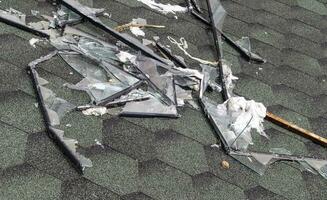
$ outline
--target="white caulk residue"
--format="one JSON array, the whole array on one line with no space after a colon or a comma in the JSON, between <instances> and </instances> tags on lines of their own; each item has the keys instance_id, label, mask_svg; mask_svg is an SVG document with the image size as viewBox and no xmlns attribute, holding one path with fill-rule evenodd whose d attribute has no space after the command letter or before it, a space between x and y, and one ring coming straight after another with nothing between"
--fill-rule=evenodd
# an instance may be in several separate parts
<instances>
[{"instance_id":1,"label":"white caulk residue","mask_svg":"<svg viewBox=\"0 0 327 200\"><path fill-rule=\"evenodd\" d=\"M33 38L29 40L29 44L34 48L36 48L36 45L35 44L39 42L40 42L40 40L36 38Z\"/></svg>"},{"instance_id":2,"label":"white caulk residue","mask_svg":"<svg viewBox=\"0 0 327 200\"><path fill-rule=\"evenodd\" d=\"M188 8L177 5L166 4L158 3L153 0L139 0L137 1L141 2L146 5L153 9L158 11L164 14L172 13L174 14L178 12L184 13L188 11Z\"/></svg>"}]
</instances>

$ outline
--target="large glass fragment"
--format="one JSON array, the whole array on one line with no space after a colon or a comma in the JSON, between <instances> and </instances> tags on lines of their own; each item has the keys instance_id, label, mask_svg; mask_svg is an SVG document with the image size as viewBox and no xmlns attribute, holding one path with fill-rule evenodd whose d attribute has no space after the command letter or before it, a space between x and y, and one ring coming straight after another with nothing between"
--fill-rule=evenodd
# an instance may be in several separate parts
<instances>
[{"instance_id":1,"label":"large glass fragment","mask_svg":"<svg viewBox=\"0 0 327 200\"><path fill-rule=\"evenodd\" d=\"M223 25L224 21L225 18L227 13L226 12L221 3L220 0L207 0L209 8L209 13L210 11L212 16L211 19L215 27L221 32L222 30Z\"/></svg>"},{"instance_id":2,"label":"large glass fragment","mask_svg":"<svg viewBox=\"0 0 327 200\"><path fill-rule=\"evenodd\" d=\"M216 81L219 75L218 74L218 69L210 66L208 65L200 64L202 71L203 77L201 81L200 92L199 97L202 98L205 91L206 91L208 86L210 86L210 87L218 92L222 91L221 90L221 88L216 82Z\"/></svg>"},{"instance_id":3,"label":"large glass fragment","mask_svg":"<svg viewBox=\"0 0 327 200\"><path fill-rule=\"evenodd\" d=\"M117 98L121 95L127 93L141 84L140 80L127 72L124 71L115 66L119 64L119 60L116 55L118 51L117 47L94 39L81 36L81 37L64 36L51 41L57 48L61 49L60 55L70 66L85 78L75 85L68 84L66 85L72 89L82 90L87 92L93 102L97 105L103 105Z\"/></svg>"},{"instance_id":4,"label":"large glass fragment","mask_svg":"<svg viewBox=\"0 0 327 200\"><path fill-rule=\"evenodd\" d=\"M61 3L73 11L77 13L88 20L94 25L108 33L112 35L112 36L126 44L132 48L138 51L140 51L144 54L157 60L163 63L166 63L166 60L156 54L149 48L143 45L136 39L126 35L122 34L115 30L105 25L96 15L93 9L90 8L81 4L77 1L71 0L62 0Z\"/></svg>"}]
</instances>

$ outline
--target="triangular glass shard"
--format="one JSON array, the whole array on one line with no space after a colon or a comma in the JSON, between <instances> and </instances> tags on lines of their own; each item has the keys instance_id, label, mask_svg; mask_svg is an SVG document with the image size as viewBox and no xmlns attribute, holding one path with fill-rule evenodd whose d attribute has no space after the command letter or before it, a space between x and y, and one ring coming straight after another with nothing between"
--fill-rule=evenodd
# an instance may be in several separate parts
<instances>
[{"instance_id":1,"label":"triangular glass shard","mask_svg":"<svg viewBox=\"0 0 327 200\"><path fill-rule=\"evenodd\" d=\"M269 165L265 165L255 159L254 159L251 157L246 156L242 155L230 154L233 158L237 160L241 163L257 173L261 175L263 175L265 172L268 166Z\"/></svg>"},{"instance_id":2,"label":"triangular glass shard","mask_svg":"<svg viewBox=\"0 0 327 200\"><path fill-rule=\"evenodd\" d=\"M92 167L92 161L88 158L81 154L77 151L77 147L78 141L74 139L64 137L64 131L59 129L53 128L55 127L50 126L49 129L50 130L52 134L54 134L56 138L60 140L63 145L68 149L70 156L73 156L77 161L82 168L82 170L86 167Z\"/></svg>"},{"instance_id":3,"label":"triangular glass shard","mask_svg":"<svg viewBox=\"0 0 327 200\"><path fill-rule=\"evenodd\" d=\"M275 155L271 154L253 153L255 152L251 153L251 154L255 160L256 159L259 162L264 165L266 165L270 164L272 160L275 157L273 156Z\"/></svg>"},{"instance_id":4,"label":"triangular glass shard","mask_svg":"<svg viewBox=\"0 0 327 200\"><path fill-rule=\"evenodd\" d=\"M212 19L216 28L221 31L222 31L223 26L226 15L227 14L220 1L221 0L208 0L209 2L210 9L212 13Z\"/></svg>"},{"instance_id":5,"label":"triangular glass shard","mask_svg":"<svg viewBox=\"0 0 327 200\"><path fill-rule=\"evenodd\" d=\"M327 160L319 160L307 158L308 159L305 159L306 162L322 176L326 179L327 179Z\"/></svg>"},{"instance_id":6,"label":"triangular glass shard","mask_svg":"<svg viewBox=\"0 0 327 200\"><path fill-rule=\"evenodd\" d=\"M250 52L251 52L251 46L249 37L243 37L235 42L237 43L237 44L244 49L245 49Z\"/></svg>"}]
</instances>

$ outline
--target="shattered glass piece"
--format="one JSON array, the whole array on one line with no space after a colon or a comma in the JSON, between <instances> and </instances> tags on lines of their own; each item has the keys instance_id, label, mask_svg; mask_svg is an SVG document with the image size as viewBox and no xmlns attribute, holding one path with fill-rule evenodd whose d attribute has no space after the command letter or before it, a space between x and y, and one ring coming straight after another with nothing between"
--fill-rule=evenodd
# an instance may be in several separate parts
<instances>
[{"instance_id":1,"label":"shattered glass piece","mask_svg":"<svg viewBox=\"0 0 327 200\"><path fill-rule=\"evenodd\" d=\"M150 45L154 45L156 43L154 41L146 39L142 39L142 44L146 46Z\"/></svg>"},{"instance_id":2,"label":"shattered glass piece","mask_svg":"<svg viewBox=\"0 0 327 200\"><path fill-rule=\"evenodd\" d=\"M247 55L250 59L251 60L259 62L261 62L265 63L267 61L257 54L252 52L251 45L249 37L242 37L242 38L236 41L235 43L238 48Z\"/></svg>"},{"instance_id":3,"label":"shattered glass piece","mask_svg":"<svg viewBox=\"0 0 327 200\"><path fill-rule=\"evenodd\" d=\"M186 100L191 100L193 99L192 95L192 91L188 90L185 90L179 86L176 85L175 87L176 93L177 102L177 106L182 106L184 105Z\"/></svg>"},{"instance_id":4,"label":"shattered glass piece","mask_svg":"<svg viewBox=\"0 0 327 200\"><path fill-rule=\"evenodd\" d=\"M77 161L82 169L83 170L87 167L92 167L93 165L91 160L78 152L77 151L77 147L78 141L74 139L64 137L64 131L62 130L57 129L51 126L50 125L49 129L56 138L62 142L62 143L68 150L71 155L69 156L73 156Z\"/></svg>"},{"instance_id":5,"label":"shattered glass piece","mask_svg":"<svg viewBox=\"0 0 327 200\"><path fill-rule=\"evenodd\" d=\"M215 82L219 75L218 74L218 69L213 67L207 66L209 65L200 64L200 65L202 69L203 79L201 80L201 84L199 97L202 98L203 95L207 88L209 84L214 85Z\"/></svg>"},{"instance_id":6,"label":"shattered glass piece","mask_svg":"<svg viewBox=\"0 0 327 200\"><path fill-rule=\"evenodd\" d=\"M66 7L62 5L60 7L54 15L53 19L50 23L50 27L52 28L63 27L68 24L73 25L71 24L75 24L81 22L82 18L77 14L74 12L70 10Z\"/></svg>"},{"instance_id":7,"label":"shattered glass piece","mask_svg":"<svg viewBox=\"0 0 327 200\"><path fill-rule=\"evenodd\" d=\"M253 159L250 157L245 156L243 155L239 155L231 153L230 156L237 160L241 163L246 166L260 175L263 175L268 167L268 165L265 165L261 163L255 159Z\"/></svg>"},{"instance_id":8,"label":"shattered glass piece","mask_svg":"<svg viewBox=\"0 0 327 200\"><path fill-rule=\"evenodd\" d=\"M103 104L129 91L140 84L140 80L129 73L114 66L112 63L116 64L119 59L116 55L117 51L117 47L103 42L84 37L79 38L78 44L77 45L74 38L67 37L63 38L58 38L52 42L58 47L68 49L76 52L69 52L63 51L59 53L65 61L75 70L85 78L75 85L67 84L68 88L85 91L90 95L92 101L97 105Z\"/></svg>"},{"instance_id":9,"label":"shattered glass piece","mask_svg":"<svg viewBox=\"0 0 327 200\"><path fill-rule=\"evenodd\" d=\"M268 151L271 153L277 154L292 155L292 153L288 150L284 148L272 148Z\"/></svg>"},{"instance_id":10,"label":"shattered glass piece","mask_svg":"<svg viewBox=\"0 0 327 200\"><path fill-rule=\"evenodd\" d=\"M81 81L74 85L70 84L66 84L66 86L72 89L86 91L94 102L98 105L102 102L116 94L128 88L129 86L116 82L112 83L108 82L102 82L98 80L88 77L90 78L85 78L81 80Z\"/></svg>"},{"instance_id":11,"label":"shattered glass piece","mask_svg":"<svg viewBox=\"0 0 327 200\"><path fill-rule=\"evenodd\" d=\"M137 102L132 102L126 103L121 113L121 115L126 116L133 116L158 117L176 117L178 116L176 107L175 105L171 105L169 106L164 104L154 96L150 96L152 97L148 100Z\"/></svg>"},{"instance_id":12,"label":"shattered glass piece","mask_svg":"<svg viewBox=\"0 0 327 200\"><path fill-rule=\"evenodd\" d=\"M78 43L78 46L81 51L85 54L91 57L100 61L112 62L112 60L114 60L118 61L118 59L116 55L118 52L118 50L116 46L108 44L109 43L101 43L98 41L91 39L92 38L81 37Z\"/></svg>"},{"instance_id":13,"label":"shattered glass piece","mask_svg":"<svg viewBox=\"0 0 327 200\"><path fill-rule=\"evenodd\" d=\"M273 158L274 158L274 155L272 154L264 154L252 152L251 154L255 160L256 159L259 162L264 165L267 165L271 163Z\"/></svg>"},{"instance_id":14,"label":"shattered glass piece","mask_svg":"<svg viewBox=\"0 0 327 200\"><path fill-rule=\"evenodd\" d=\"M50 123L52 126L59 125L60 123L60 119L62 119L64 115L75 108L76 107L72 104L63 99L56 97L55 93L49 89L39 85L41 95L47 111L49 116Z\"/></svg>"},{"instance_id":15,"label":"shattered glass piece","mask_svg":"<svg viewBox=\"0 0 327 200\"><path fill-rule=\"evenodd\" d=\"M199 80L195 79L191 77L179 76L176 75L174 78L175 78L175 84L183 87L187 87L192 88L192 86L197 85L199 84Z\"/></svg>"},{"instance_id":16,"label":"shattered glass piece","mask_svg":"<svg viewBox=\"0 0 327 200\"><path fill-rule=\"evenodd\" d=\"M137 59L136 66L139 71L143 76L150 86L152 88L156 91L155 95L159 94L158 98L166 104L169 105L174 105L176 102L176 96L174 84L174 80L172 75L164 70L165 74L161 74L159 70L161 66L158 66L156 61L152 59L140 56Z\"/></svg>"},{"instance_id":17,"label":"shattered glass piece","mask_svg":"<svg viewBox=\"0 0 327 200\"><path fill-rule=\"evenodd\" d=\"M122 34L115 30L107 26L103 23L102 23L100 19L95 16L94 12L92 12L92 9L81 4L77 1L71 0L62 0L61 3L79 14L85 18L86 18L94 25L108 33L117 39L121 41L137 51L141 51L142 53L155 59L163 63L166 63L166 60L156 54L149 48L143 45L136 39L126 34Z\"/></svg>"},{"instance_id":18,"label":"shattered glass piece","mask_svg":"<svg viewBox=\"0 0 327 200\"><path fill-rule=\"evenodd\" d=\"M49 122L51 126L55 126L60 125L60 119L58 114L54 111L48 108L46 108L47 115L49 116Z\"/></svg>"},{"instance_id":19,"label":"shattered glass piece","mask_svg":"<svg viewBox=\"0 0 327 200\"><path fill-rule=\"evenodd\" d=\"M209 4L209 10L212 14L212 19L215 26L218 30L222 31L223 26L226 15L227 14L220 1L221 0L208 0Z\"/></svg>"},{"instance_id":20,"label":"shattered glass piece","mask_svg":"<svg viewBox=\"0 0 327 200\"><path fill-rule=\"evenodd\" d=\"M251 46L249 37L242 37L242 38L236 41L236 45L237 44L248 51L251 52Z\"/></svg>"},{"instance_id":21,"label":"shattered glass piece","mask_svg":"<svg viewBox=\"0 0 327 200\"><path fill-rule=\"evenodd\" d=\"M304 169L299 169L302 171L307 171L313 174L318 175L318 172L313 168L305 161L299 161L299 162L303 168Z\"/></svg>"},{"instance_id":22,"label":"shattered glass piece","mask_svg":"<svg viewBox=\"0 0 327 200\"><path fill-rule=\"evenodd\" d=\"M67 64L84 77L88 77L104 82L108 81L108 79L105 71L94 63L87 59L83 56L79 54L66 54L62 52L59 52L60 56L64 59Z\"/></svg>"},{"instance_id":23,"label":"shattered glass piece","mask_svg":"<svg viewBox=\"0 0 327 200\"><path fill-rule=\"evenodd\" d=\"M326 179L327 179L327 160L319 160L307 158L306 160L305 158L305 160L309 166L310 166L317 171L320 175Z\"/></svg>"},{"instance_id":24,"label":"shattered glass piece","mask_svg":"<svg viewBox=\"0 0 327 200\"><path fill-rule=\"evenodd\" d=\"M146 5L150 7L150 8L155 10L164 14L173 13L171 14L176 14L178 12L184 13L188 11L188 9L187 7L183 7L178 5L164 4L155 2L155 0L136 0L140 2L141 2Z\"/></svg>"},{"instance_id":25,"label":"shattered glass piece","mask_svg":"<svg viewBox=\"0 0 327 200\"><path fill-rule=\"evenodd\" d=\"M199 107L198 103L193 100L187 100L187 103L193 108L197 110L200 110L200 105Z\"/></svg>"},{"instance_id":26,"label":"shattered glass piece","mask_svg":"<svg viewBox=\"0 0 327 200\"><path fill-rule=\"evenodd\" d=\"M151 98L151 94L148 92L144 91L140 89L137 89L133 90L129 93L127 95L123 95L119 98L105 105L108 107L108 106L112 106L122 104L133 101L138 101L149 100L147 99Z\"/></svg>"}]
</instances>

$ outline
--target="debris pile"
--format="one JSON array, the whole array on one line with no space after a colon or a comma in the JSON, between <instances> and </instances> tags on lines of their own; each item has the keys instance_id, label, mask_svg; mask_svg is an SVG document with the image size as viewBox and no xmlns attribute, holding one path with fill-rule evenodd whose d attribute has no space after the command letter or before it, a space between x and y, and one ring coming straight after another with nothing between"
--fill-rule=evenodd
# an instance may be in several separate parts
<instances>
[{"instance_id":1,"label":"debris pile","mask_svg":"<svg viewBox=\"0 0 327 200\"><path fill-rule=\"evenodd\" d=\"M191 55L187 52L188 44L183 37L178 43L173 37L168 37L169 41L183 51L185 55L199 63L201 71L189 68L182 57L173 54L171 50L158 41L142 40L153 48L141 44L138 40L120 32L128 27L134 35L145 37L145 32L140 28L148 26L146 20L138 18L127 24L114 29L104 24L97 16L105 10L86 7L75 0L62 0L57 12L52 16L43 16L47 21L26 24L24 14L12 9L5 11L0 11L0 20L4 22L48 39L50 44L57 50L30 63L29 67L39 99L39 104L43 112L48 131L80 170L92 166L91 160L83 156L79 151L77 140L64 137L64 131L59 129L60 121L65 114L73 110L81 111L85 115L101 116L108 113L121 116L158 117L179 118L178 107L188 105L198 109L197 99L218 134L223 147L229 155L258 173L263 174L265 170L270 164L279 160L297 161L309 171L318 173L327 179L327 161L305 157L291 155L289 150L272 148L269 152L253 152L248 150L249 145L253 145L252 134L257 133L268 138L264 131L263 122L267 112L263 104L237 96L233 93L234 81L239 79L232 74L230 65L223 57L221 44L223 39L236 49L241 52L243 56L251 62L264 63L264 59L252 51L249 38L245 37L235 42L225 35L222 31L223 24L226 12L219 1L207 0L211 20L202 16L200 8L195 0L189 1L187 7L175 5L157 3L153 0L137 0L164 14L182 12L189 12L211 28L217 55L216 61L208 61ZM37 71L39 64L51 59L57 55L63 60L76 72L83 77L78 83L65 83L67 88L86 92L90 98L90 102L86 105L74 105L59 97L47 87L48 81L40 77ZM71 27L87 20L96 27L101 29L117 40L114 42L108 42ZM216 93L222 93L224 102L220 104L211 99L206 95L209 88ZM30 43L34 48L39 39L31 39ZM224 169L230 168L229 164L225 161L221 163ZM95 140L96 144L105 148L99 141ZM156 53L160 53L166 57L161 57ZM36 16L40 13L32 11Z\"/></svg>"}]
</instances>

